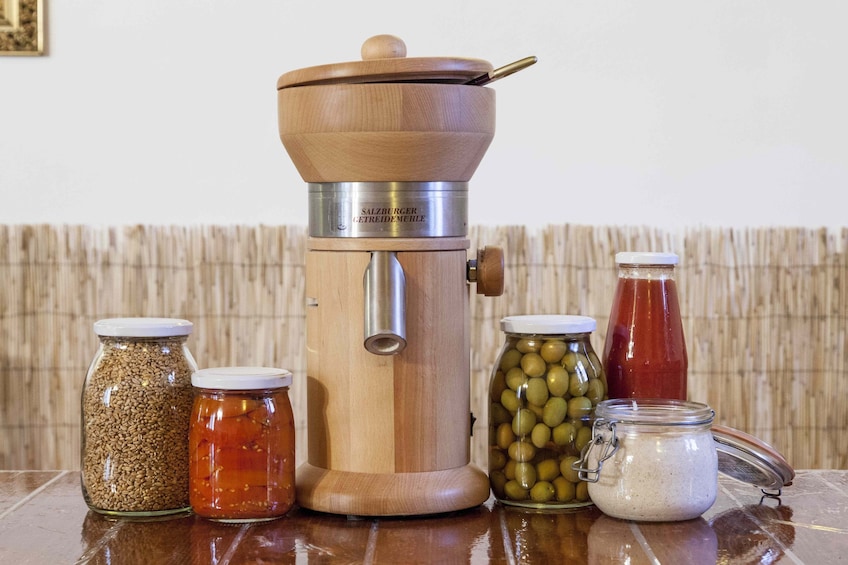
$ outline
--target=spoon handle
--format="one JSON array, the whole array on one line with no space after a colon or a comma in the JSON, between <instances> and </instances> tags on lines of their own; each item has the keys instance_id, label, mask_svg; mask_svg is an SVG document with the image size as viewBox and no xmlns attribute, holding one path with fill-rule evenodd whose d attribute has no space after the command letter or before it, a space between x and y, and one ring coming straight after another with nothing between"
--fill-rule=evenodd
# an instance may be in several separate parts
<instances>
[{"instance_id":1,"label":"spoon handle","mask_svg":"<svg viewBox=\"0 0 848 565\"><path fill-rule=\"evenodd\" d=\"M510 75L534 64L538 61L536 56L529 56L493 70L485 74L475 77L464 84L479 86L485 85Z\"/></svg>"}]
</instances>

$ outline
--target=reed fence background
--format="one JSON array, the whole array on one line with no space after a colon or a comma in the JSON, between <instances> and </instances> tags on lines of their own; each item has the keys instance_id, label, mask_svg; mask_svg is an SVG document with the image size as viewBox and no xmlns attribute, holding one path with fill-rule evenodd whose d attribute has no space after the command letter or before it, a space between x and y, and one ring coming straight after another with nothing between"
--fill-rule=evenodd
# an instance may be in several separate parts
<instances>
[{"instance_id":1,"label":"reed fence background","mask_svg":"<svg viewBox=\"0 0 848 565\"><path fill-rule=\"evenodd\" d=\"M710 404L717 412L717 421L751 433L779 448L796 468L848 468L848 350L846 346L848 309L848 230L773 228L660 230L646 227L602 227L559 225L534 230L522 226L472 227L470 257L483 245L502 245L506 259L506 291L503 297L487 298L471 293L472 410L478 418L472 440L472 460L484 467L489 370L501 346L500 317L528 313L569 313L593 316L599 324L592 344L601 353L616 277L614 254L622 250L674 251L681 255L678 282L690 361L689 398ZM304 268L306 228L298 226L82 226L4 225L0 227L0 469L78 469L80 388L98 343L91 326L97 319L121 316L161 316L187 318L196 324L189 345L200 366L269 365L292 369L299 461L305 460L305 353Z\"/></svg>"}]
</instances>

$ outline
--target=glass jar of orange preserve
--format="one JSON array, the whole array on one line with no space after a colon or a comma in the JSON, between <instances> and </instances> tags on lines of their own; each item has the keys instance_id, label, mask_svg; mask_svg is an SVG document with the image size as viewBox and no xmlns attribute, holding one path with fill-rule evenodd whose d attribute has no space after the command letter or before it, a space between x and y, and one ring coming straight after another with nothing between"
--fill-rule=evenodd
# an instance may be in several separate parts
<instances>
[{"instance_id":1,"label":"glass jar of orange preserve","mask_svg":"<svg viewBox=\"0 0 848 565\"><path fill-rule=\"evenodd\" d=\"M283 369L259 367L225 367L199 370L192 375L192 383L197 393L194 399L189 436L190 460L190 504L196 515L216 521L235 523L273 520L287 513L295 502L295 434L292 409L288 394L292 379L291 373Z\"/></svg>"}]
</instances>

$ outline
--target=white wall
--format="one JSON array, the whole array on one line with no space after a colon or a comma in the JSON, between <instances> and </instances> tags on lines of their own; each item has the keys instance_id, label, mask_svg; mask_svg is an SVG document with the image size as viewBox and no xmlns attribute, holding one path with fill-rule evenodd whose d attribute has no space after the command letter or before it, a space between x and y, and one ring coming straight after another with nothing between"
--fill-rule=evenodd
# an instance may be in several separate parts
<instances>
[{"instance_id":1,"label":"white wall","mask_svg":"<svg viewBox=\"0 0 848 565\"><path fill-rule=\"evenodd\" d=\"M848 32L848 4L839 0L701 0L585 1L441 0L414 3L380 0L322 2L317 0L181 1L50 0L48 57L0 57L0 223L269 223L306 224L306 188L283 150L276 131L276 79L282 73L305 66L356 59L363 39L381 32L404 37L410 56L462 56L484 58L497 66L534 53L539 64L492 86L498 93L498 133L471 185L470 222L478 225L559 223L734 226L786 225L839 227L848 225Z\"/></svg>"}]
</instances>

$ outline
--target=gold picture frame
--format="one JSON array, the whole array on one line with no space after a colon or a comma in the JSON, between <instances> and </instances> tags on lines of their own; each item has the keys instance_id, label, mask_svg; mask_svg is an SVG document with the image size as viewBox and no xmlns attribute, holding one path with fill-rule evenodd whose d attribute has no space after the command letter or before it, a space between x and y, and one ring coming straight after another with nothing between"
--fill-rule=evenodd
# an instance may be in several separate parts
<instances>
[{"instance_id":1,"label":"gold picture frame","mask_svg":"<svg viewBox=\"0 0 848 565\"><path fill-rule=\"evenodd\" d=\"M0 55L44 55L44 31L45 27L44 0L0 0Z\"/></svg>"}]
</instances>

